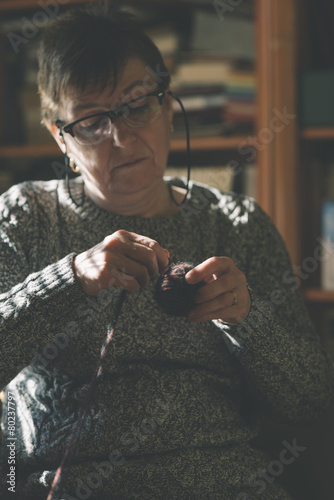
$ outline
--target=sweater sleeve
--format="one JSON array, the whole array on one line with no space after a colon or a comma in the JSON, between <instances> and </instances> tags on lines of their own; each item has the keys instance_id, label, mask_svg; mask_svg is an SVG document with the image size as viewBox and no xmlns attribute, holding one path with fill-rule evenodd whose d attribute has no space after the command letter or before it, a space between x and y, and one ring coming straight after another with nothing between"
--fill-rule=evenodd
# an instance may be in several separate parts
<instances>
[{"instance_id":1,"label":"sweater sleeve","mask_svg":"<svg viewBox=\"0 0 334 500\"><path fill-rule=\"evenodd\" d=\"M0 387L7 385L23 367L29 365L45 346L49 344L50 340L66 328L73 317L78 304L84 300L85 296L75 279L72 265L73 255L68 255L59 260L36 272L31 272L38 257L38 220L32 194L27 188L25 194L23 189L16 186L0 198L0 256L1 270L0 293Z\"/></svg>"},{"instance_id":2,"label":"sweater sleeve","mask_svg":"<svg viewBox=\"0 0 334 500\"><path fill-rule=\"evenodd\" d=\"M287 423L301 425L313 423L334 399L334 375L333 364L322 348L318 337L310 320L299 288L300 284L296 276L283 240L269 217L255 204L254 210L249 212L248 221L240 231L241 243L247 256L245 271L251 297L251 307L248 317L239 325L228 327L224 325L223 329L232 342L230 344L244 369L252 394L270 418L279 419Z\"/></svg>"}]
</instances>

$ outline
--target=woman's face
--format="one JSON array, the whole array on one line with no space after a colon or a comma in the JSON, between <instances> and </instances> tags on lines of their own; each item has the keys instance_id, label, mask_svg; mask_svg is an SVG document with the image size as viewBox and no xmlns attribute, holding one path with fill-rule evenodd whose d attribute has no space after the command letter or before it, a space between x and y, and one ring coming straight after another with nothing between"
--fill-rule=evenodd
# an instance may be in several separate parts
<instances>
[{"instance_id":1,"label":"woman's face","mask_svg":"<svg viewBox=\"0 0 334 500\"><path fill-rule=\"evenodd\" d=\"M163 182L162 178L167 161L170 141L170 126L173 115L171 97L166 95L162 109L162 114L157 120L142 127L131 128L120 118L116 119L112 133L105 141L97 145L80 145L68 134L64 133L68 156L73 159L80 170L84 180L87 195L100 206L107 209L118 203L140 202L141 197L153 195ZM92 114L110 110L140 96L158 89L158 84L146 69L144 63L138 59L131 59L126 65L120 76L116 87L112 93L109 87L101 93L90 93L80 96L69 96L64 99L60 108L60 119L67 124L84 117ZM51 131L64 153L64 145L57 129L54 125Z\"/></svg>"}]
</instances>

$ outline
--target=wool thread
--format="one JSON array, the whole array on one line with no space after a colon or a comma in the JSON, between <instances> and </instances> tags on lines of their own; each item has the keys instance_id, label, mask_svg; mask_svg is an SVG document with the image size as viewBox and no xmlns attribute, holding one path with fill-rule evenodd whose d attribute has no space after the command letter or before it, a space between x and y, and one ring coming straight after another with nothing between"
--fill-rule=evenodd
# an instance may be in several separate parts
<instances>
[{"instance_id":1,"label":"wool thread","mask_svg":"<svg viewBox=\"0 0 334 500\"><path fill-rule=\"evenodd\" d=\"M98 378L101 374L103 361L107 354L116 326L117 322L126 294L126 290L122 290L116 305L114 317L113 325L107 336L106 340L101 350L101 355L89 386L86 398L82 406L69 443L65 451L62 461L57 470L52 483L51 488L47 497L47 500L56 500L56 498L60 498L68 472L69 472L81 430L85 421L89 405L92 399L94 389ZM67 468L65 471L65 466L67 463Z\"/></svg>"}]
</instances>

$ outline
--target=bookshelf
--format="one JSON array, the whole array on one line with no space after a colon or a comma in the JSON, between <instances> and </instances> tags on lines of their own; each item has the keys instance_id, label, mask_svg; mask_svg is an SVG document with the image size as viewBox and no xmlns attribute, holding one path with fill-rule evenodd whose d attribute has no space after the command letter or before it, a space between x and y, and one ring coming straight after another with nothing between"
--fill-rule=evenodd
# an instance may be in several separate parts
<instances>
[{"instance_id":1,"label":"bookshelf","mask_svg":"<svg viewBox=\"0 0 334 500\"><path fill-rule=\"evenodd\" d=\"M284 239L294 263L299 266L312 250L307 220L312 220L314 235L319 229L319 222L315 213L305 206L301 194L302 190L314 198L310 185L314 175L311 164L318 158L319 149L334 141L334 127L322 127L302 128L298 125L298 73L313 65L305 55L304 47L308 46L307 10L299 0L245 0L244 4L251 4L254 14L256 45L256 65L255 69L257 92L255 127L253 133L244 135L236 134L191 137L192 158L195 163L212 154L216 162L220 156L225 159L231 157L243 161L248 159L240 155L240 149L246 145L255 151L258 174L257 199L261 206L273 219ZM44 144L7 144L1 140L0 149L0 161L11 160L26 160L60 157L59 150L50 138L49 142ZM0 0L0 23L6 15L22 16L40 10L41 3L36 0ZM308 283L302 284L307 302L319 301L329 302L328 294L321 292L318 279L312 277L311 290L318 290L317 298L307 289ZM212 2L185 1L169 2L171 8L185 9L200 8L213 11ZM185 150L185 139L176 137L171 142L171 152L173 159L184 156ZM143 5L159 8L166 5L161 0L146 0ZM85 3L81 0L70 0L58 3L60 7L75 4ZM4 123L3 118L0 122L0 140L3 135ZM3 77L0 77L0 91L4 97ZM281 116L282 127L270 127L273 122L276 126ZM0 46L0 59L4 47ZM223 22L229 21L227 13ZM129 5L137 3L129 1ZM297 118L288 118L295 115Z\"/></svg>"},{"instance_id":2,"label":"bookshelf","mask_svg":"<svg viewBox=\"0 0 334 500\"><path fill-rule=\"evenodd\" d=\"M44 158L49 164L51 159L61 158L60 152L52 138L43 130L42 140L36 139L36 134L31 140L20 130L21 126L11 126L15 131L13 138L7 130L6 117L9 113L7 89L5 83L5 76L0 74L0 93L2 101L2 120L0 116L0 160L4 166L9 165L8 169L12 172L20 171L19 181L24 180L24 160L31 164L35 160L40 162ZM254 134L254 119L251 127L244 132L235 131L226 135L191 133L191 148L193 164L198 167L201 162L217 164L228 161L230 156L238 158L239 164L245 160L237 151L241 144L247 144L248 138L247 134ZM149 27L149 33L155 29L152 25L153 11L165 13L169 11L178 12L177 16L166 16L179 18L176 22L175 26L181 27L181 31L188 33L190 28L186 26L198 10L215 18L216 24L219 19L212 2L202 1L172 1L167 4L160 0L146 0L140 3L130 0L123 3L137 10L142 18L147 14L150 21L143 20ZM34 22L34 18L43 25L43 18L48 14L43 8L44 3L37 0L0 0L0 25L17 20L29 19ZM175 134L171 144L171 158L174 164L180 167L185 157L186 145L185 138ZM231 14L232 19L238 18L239 10L244 18L254 14L254 0L245 0L244 5ZM7 28L7 33L2 29L2 42L0 46L0 60L5 60L5 55L4 41L9 45L8 40L3 40L8 36L8 30L17 34L22 34L23 28L17 25L12 28ZM63 0L51 5L57 12L71 5L86 3L82 0ZM26 45L32 46L36 40L33 35ZM22 105L16 105L17 116L23 110ZM26 43L22 43L18 40L20 50L24 51ZM36 100L35 109L38 105L37 95L31 97ZM29 175L29 168L27 166L27 178ZM54 13L50 13L49 18L53 17ZM41 128L36 132L42 134ZM17 177L12 181L17 183ZM25 100L29 100L29 93ZM216 56L213 60L218 60ZM29 131L28 135L32 135Z\"/></svg>"},{"instance_id":3,"label":"bookshelf","mask_svg":"<svg viewBox=\"0 0 334 500\"><path fill-rule=\"evenodd\" d=\"M283 237L294 263L298 265L307 253L309 247L299 227L305 225L304 208L301 198L300 187L305 180L302 165L305 159L309 165L309 149L315 157L317 144L334 140L334 128L316 128L300 129L298 122L298 71L306 66L305 55L301 54L307 34L305 18L301 14L306 10L300 0L245 0L242 4L251 6L254 14L256 45L256 65L255 69L257 93L255 127L251 133L191 137L191 145L192 157L195 162L202 156L213 154L216 160L220 153L222 158L234 157L247 162L247 155L241 156L240 149L246 145L255 151L258 174L257 199L264 210L271 216ZM1 141L0 146L0 160L46 158L60 157L57 147L50 138L50 142L43 144L11 144ZM41 3L36 0L0 0L0 23L7 16L23 16L41 9ZM203 9L207 11L214 11L213 2L184 0L176 2L169 2L168 6L174 9ZM185 139L176 137L171 142L171 152L173 159L185 153ZM166 8L165 2L158 0L145 0L141 5L159 8ZM69 0L59 3L60 8L75 4L85 3L81 0ZM4 119L0 123L0 140L4 132ZM0 75L0 93L4 95L3 79ZM229 10L221 22L228 22ZM134 5L138 2L129 1L125 4ZM4 48L0 46L0 60ZM230 15L236 15L239 6ZM280 119L283 127L277 127Z\"/></svg>"},{"instance_id":4,"label":"bookshelf","mask_svg":"<svg viewBox=\"0 0 334 500\"><path fill-rule=\"evenodd\" d=\"M308 120L311 115L309 104L305 94L305 83L302 79L305 75L313 77L317 74L328 74L331 79L334 71L334 58L331 48L334 42L334 7L329 0L320 0L319 3L305 2L298 0L298 9L300 13L300 22L298 26L297 69L300 81L300 96L299 111L301 120L298 140L301 180L301 189L303 193L299 201L299 209L302 216L300 234L299 234L302 250L300 257L300 266L313 255L317 242L322 235L322 205L325 200L334 199L334 190L328 178L328 171L330 164L334 164L334 119L329 123L302 123L306 116L303 108L308 107ZM325 346L333 344L334 336L333 325L331 318L334 311L334 290L326 290L322 288L321 271L322 262L319 262L306 280L302 280L301 284L304 296L310 315ZM314 91L313 100L321 110L325 105L330 111L333 99L320 88ZM326 121L326 111L322 120ZM319 114L312 119L318 120ZM327 95L327 102L322 95ZM330 348L331 354L334 354L334 350Z\"/></svg>"},{"instance_id":5,"label":"bookshelf","mask_svg":"<svg viewBox=\"0 0 334 500\"><path fill-rule=\"evenodd\" d=\"M285 240L293 262L298 266L313 252L315 235L319 234L319 219L315 209L318 205L317 188L321 179L321 171L316 167L322 150L334 142L334 128L301 128L298 122L298 73L313 66L308 57L310 50L309 30L306 15L311 4L309 0L243 0L243 2L231 2L231 5L241 4L230 15L235 16L240 7L250 5L254 12L256 65L255 70L257 92L255 126L252 133L190 137L193 162L204 164L212 157L218 162L222 158L234 158L247 163L245 145L256 153L256 164L258 173L257 200L264 210L270 215ZM59 149L51 140L46 144L11 144L3 140L4 132L4 120L0 118L0 163L6 160L19 161L60 157ZM318 326L320 337L323 325L321 321L324 308L334 307L334 293L321 290L317 273L313 273L309 280L302 283L306 301L313 319ZM39 0L0 0L0 24L5 17L26 15L41 8ZM184 0L173 1L157 0L144 0L139 4L156 8L169 6L174 9L204 9L212 12L214 3L210 1ZM331 488L324 474L330 459L320 450L312 461L312 469L319 475L317 499L326 500L332 498L331 493L321 495L320 491ZM175 137L170 145L173 158L185 156L185 139ZM305 486L303 492L304 477L296 471L299 482L295 499L315 499ZM56 3L63 7L84 2L81 0L64 0ZM5 96L4 79L0 71L0 95ZM282 449L280 437L272 456L277 457ZM297 429L292 429L291 436L299 441ZM288 431L284 427L281 439L287 439ZM5 51L0 43L0 62ZM228 22L229 10L221 22ZM324 440L322 434L317 441L318 445ZM134 0L125 3L135 5L139 3ZM307 434L319 435L311 429ZM305 472L310 472L308 463ZM315 4L324 2L311 0ZM312 453L312 443L308 448Z\"/></svg>"},{"instance_id":6,"label":"bookshelf","mask_svg":"<svg viewBox=\"0 0 334 500\"><path fill-rule=\"evenodd\" d=\"M224 159L233 154L239 160L247 163L248 156L239 154L240 148L244 145L255 150L258 175L257 200L265 211L271 216L285 240L294 262L299 262L300 243L297 229L299 223L296 197L297 185L297 153L296 148L297 130L295 122L288 123L278 134L270 128L287 109L289 114L296 114L296 47L295 30L297 14L295 0L244 0L232 13L230 8L220 23L226 23L244 9L253 11L256 43L255 49L256 57L255 73L257 92L255 126L251 133L222 136L192 137L191 142L192 158L197 159L197 155L214 153L216 159L220 151ZM58 153L51 143L39 145L12 145L2 141L0 147L0 159L51 157ZM41 9L41 3L36 0L0 0L0 21L9 15L26 15ZM212 13L214 9L214 3L206 1L183 1L169 2L168 7L180 9L203 9ZM178 154L183 155L185 148L185 140L175 138L172 143L171 151L174 157ZM166 8L166 4L159 0L146 0L140 5ZM82 0L70 0L66 2L59 2L60 7L83 3ZM0 76L0 93L4 94L3 80ZM0 125L0 140L4 132L3 121ZM285 198L287 184L291 195ZM4 50L0 46L0 58ZM139 5L131 0L128 4Z\"/></svg>"},{"instance_id":7,"label":"bookshelf","mask_svg":"<svg viewBox=\"0 0 334 500\"><path fill-rule=\"evenodd\" d=\"M307 263L319 264L310 267L305 279L301 279L301 286L309 313L324 347L334 359L334 290L326 290L321 287L321 268L322 262L315 259L315 249L321 235L321 205L328 195L334 199L334 191L326 181L328 162L334 162L334 122L325 126L320 123L304 125L302 118L305 114L303 107L309 103L301 98L303 92L299 92L300 100L297 107L300 117L297 145L298 149L298 165L300 184L298 200L300 219L300 226L298 234L301 249L299 261L300 269L307 267ZM296 72L300 91L302 74L327 71L334 72L334 58L332 50L334 39L334 6L330 0L320 0L316 3L309 0L296 0L299 21L296 30L298 42L296 46L297 54ZM333 498L334 485L332 470L334 461L333 452L333 432L334 408L331 408L324 420L310 430L309 434L312 438L314 453L310 460L313 473L318 480L317 496L326 500ZM315 91L313 98L315 103L323 101L322 97Z\"/></svg>"},{"instance_id":8,"label":"bookshelf","mask_svg":"<svg viewBox=\"0 0 334 500\"><path fill-rule=\"evenodd\" d=\"M222 158L237 157L240 161L247 162L247 155L240 154L240 149L247 147L254 149L258 174L257 199L264 210L271 216L287 244L293 262L298 265L309 252L310 245L304 233L305 220L304 207L301 195L301 186L306 183L305 172L310 168L310 151L312 159L317 157L317 149L325 142L331 142L334 138L334 128L313 128L301 129L298 123L298 71L306 68L309 63L305 58L304 42L307 36L304 4L297 0L245 0L242 4L252 6L254 17L256 45L255 44L256 60L255 71L257 92L255 126L251 133L191 137L192 159L196 162L200 158L212 154L216 162L220 154ZM51 139L46 144L9 144L2 140L0 144L0 161L20 159L49 158L60 157L58 149ZM0 0L0 25L5 16L23 16L41 9L39 0ZM168 2L169 7L175 9L203 9L207 11L214 11L213 2L184 0L176 2ZM185 139L176 137L171 142L171 153L174 158L185 154ZM158 0L145 0L141 5L158 8L166 8L165 2ZM85 3L81 0L69 0L59 3L60 8L75 4ZM0 140L4 132L4 118L0 122ZM3 77L0 76L0 92L4 97ZM222 22L229 22L227 12ZM0 60L3 53L3 46L0 46ZM125 4L136 5L134 1L129 1ZM312 300L310 295L305 295L308 301ZM304 163L308 165L306 169L303 168ZM238 7L232 15L236 15Z\"/></svg>"}]
</instances>

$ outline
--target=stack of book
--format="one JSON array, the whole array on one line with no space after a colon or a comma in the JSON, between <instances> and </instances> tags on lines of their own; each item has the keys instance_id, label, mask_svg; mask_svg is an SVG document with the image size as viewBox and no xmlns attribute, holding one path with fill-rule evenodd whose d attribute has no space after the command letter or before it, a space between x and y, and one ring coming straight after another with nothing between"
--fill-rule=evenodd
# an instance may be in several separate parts
<instances>
[{"instance_id":1,"label":"stack of book","mask_svg":"<svg viewBox=\"0 0 334 500\"><path fill-rule=\"evenodd\" d=\"M334 200L323 201L321 214L322 222L322 228L321 241L323 252L321 259L321 287L326 290L334 291Z\"/></svg>"},{"instance_id":2,"label":"stack of book","mask_svg":"<svg viewBox=\"0 0 334 500\"><path fill-rule=\"evenodd\" d=\"M226 89L230 67L228 62L215 58L207 58L205 61L202 57L185 60L186 61L179 63L172 78L172 89L174 94L180 98L187 113L191 135L212 135L224 133L223 115L223 111L227 102ZM184 119L180 105L175 100L174 105L174 119L173 121L176 134L183 134L185 130Z\"/></svg>"},{"instance_id":3,"label":"stack of book","mask_svg":"<svg viewBox=\"0 0 334 500\"><path fill-rule=\"evenodd\" d=\"M255 99L256 95L255 76L253 71L245 70L232 69L229 75L226 92L227 102L223 114L224 121L236 132L248 132L252 129L255 119L255 114L256 108Z\"/></svg>"},{"instance_id":4,"label":"stack of book","mask_svg":"<svg viewBox=\"0 0 334 500\"><path fill-rule=\"evenodd\" d=\"M172 90L182 100L188 115L191 135L218 135L233 132L236 123L240 124L249 123L254 115L254 84L252 73L240 74L233 69L240 60L253 62L254 56L254 22L251 13L246 15L242 6L233 10L233 15L222 22L222 18L215 9L190 9L184 5L181 17L175 17L176 10L171 6L159 9L154 15L154 9L146 9L139 15L140 8L136 9L146 31L158 46L172 76ZM37 92L36 83L38 37L33 36L29 43L19 43L18 47L8 38L11 33L17 34L22 31L22 22L27 19L14 16L1 23L1 37L3 41L4 78L2 84L8 99L3 104L3 115L7 117L6 128L2 138L6 144L47 144L52 140L46 130L40 124L40 106ZM176 134L185 135L184 119L179 104L175 102L175 114L174 125Z\"/></svg>"},{"instance_id":5,"label":"stack of book","mask_svg":"<svg viewBox=\"0 0 334 500\"><path fill-rule=\"evenodd\" d=\"M180 51L176 56L175 72L172 76L172 88L175 94L181 98L188 115L191 135L217 135L244 132L252 132L254 123L255 109L254 40L254 20L250 12L249 16L239 17L237 8L233 16L223 23L221 18L213 11L198 9L193 14L191 32L186 50ZM177 134L184 132L184 122L178 105L175 105L175 119L174 123Z\"/></svg>"},{"instance_id":6,"label":"stack of book","mask_svg":"<svg viewBox=\"0 0 334 500\"><path fill-rule=\"evenodd\" d=\"M167 24L163 23L165 24L160 25L154 29L152 28L145 30L147 35L148 35L158 48L164 60L166 66L168 70L171 74L174 72L177 55L180 49L180 36L171 24Z\"/></svg>"}]
</instances>

